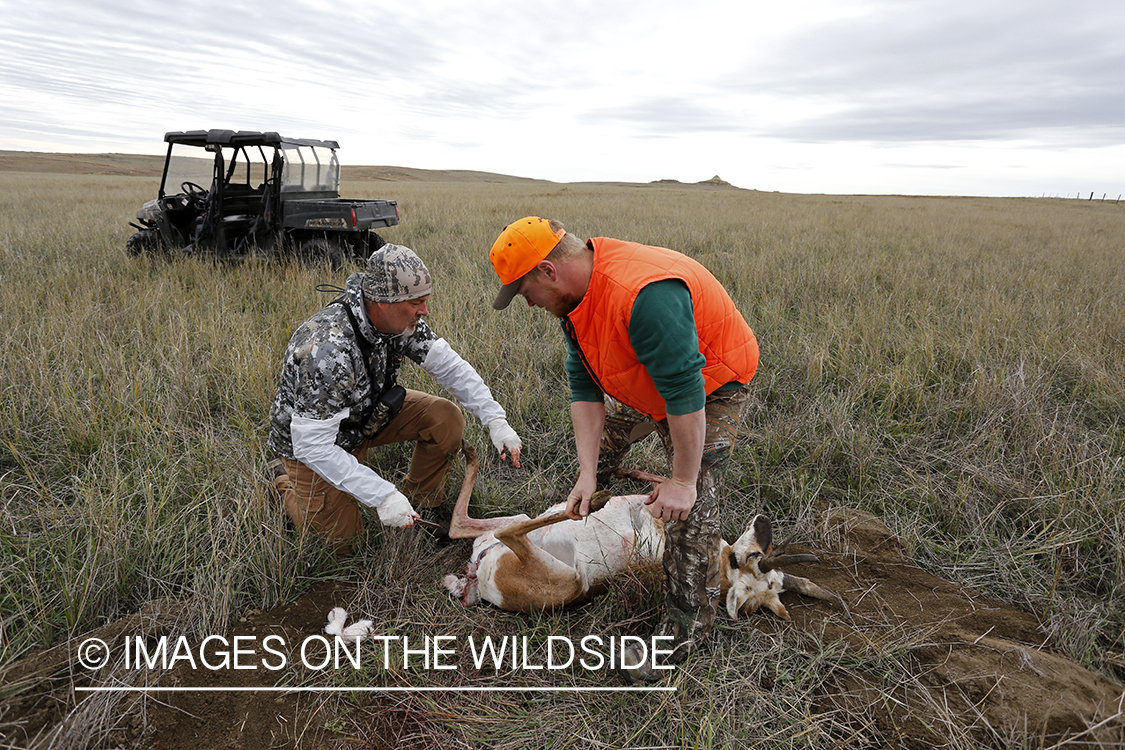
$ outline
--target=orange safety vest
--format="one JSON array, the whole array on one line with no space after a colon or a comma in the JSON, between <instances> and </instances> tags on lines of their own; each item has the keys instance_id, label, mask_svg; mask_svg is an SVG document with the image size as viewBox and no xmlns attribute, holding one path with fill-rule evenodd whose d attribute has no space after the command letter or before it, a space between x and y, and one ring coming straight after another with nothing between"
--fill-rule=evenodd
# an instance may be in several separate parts
<instances>
[{"instance_id":1,"label":"orange safety vest","mask_svg":"<svg viewBox=\"0 0 1125 750\"><path fill-rule=\"evenodd\" d=\"M666 417L665 404L644 366L639 362L629 339L628 328L637 295L647 284L674 277L685 282L690 291L700 351L707 359L702 371L707 395L729 382L748 383L755 374L759 355L756 337L719 281L698 261L672 250L606 238L592 238L588 243L594 250L593 270L588 288L581 302L568 317L571 333L575 338L587 369L604 392L621 402L660 421Z\"/></svg>"}]
</instances>

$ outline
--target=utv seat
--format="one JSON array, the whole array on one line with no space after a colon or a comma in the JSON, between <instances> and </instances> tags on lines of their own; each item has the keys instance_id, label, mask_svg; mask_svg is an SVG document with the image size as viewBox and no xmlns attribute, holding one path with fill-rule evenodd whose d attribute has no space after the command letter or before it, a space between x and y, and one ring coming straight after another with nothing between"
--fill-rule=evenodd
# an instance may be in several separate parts
<instances>
[{"instance_id":1,"label":"utv seat","mask_svg":"<svg viewBox=\"0 0 1125 750\"><path fill-rule=\"evenodd\" d=\"M224 191L222 212L224 221L251 221L262 212L264 200L264 190L260 188L253 188L247 185L237 184L227 185Z\"/></svg>"}]
</instances>

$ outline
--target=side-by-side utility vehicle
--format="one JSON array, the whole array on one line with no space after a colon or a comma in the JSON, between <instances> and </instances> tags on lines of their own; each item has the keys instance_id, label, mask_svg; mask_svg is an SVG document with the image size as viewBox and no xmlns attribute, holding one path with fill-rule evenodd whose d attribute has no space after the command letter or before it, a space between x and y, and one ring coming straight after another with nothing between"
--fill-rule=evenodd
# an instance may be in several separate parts
<instances>
[{"instance_id":1,"label":"side-by-side utility vehicle","mask_svg":"<svg viewBox=\"0 0 1125 750\"><path fill-rule=\"evenodd\" d=\"M277 257L288 255L309 262L327 262L336 267L353 259L363 259L385 242L375 230L398 224L396 201L347 199L339 197L340 173L336 141L287 138L276 133L212 129L166 133L168 148L157 198L147 202L137 213L136 231L125 245L130 254L208 254L218 258Z\"/></svg>"}]
</instances>

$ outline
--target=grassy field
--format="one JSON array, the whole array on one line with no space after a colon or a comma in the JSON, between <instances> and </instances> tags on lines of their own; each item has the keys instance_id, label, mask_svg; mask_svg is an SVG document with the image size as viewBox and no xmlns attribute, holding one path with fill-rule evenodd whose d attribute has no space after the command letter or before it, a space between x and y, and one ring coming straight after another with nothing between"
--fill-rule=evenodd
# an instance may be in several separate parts
<instances>
[{"instance_id":1,"label":"grassy field","mask_svg":"<svg viewBox=\"0 0 1125 750\"><path fill-rule=\"evenodd\" d=\"M724 282L759 338L763 358L724 499L724 533L738 535L748 512L760 509L815 548L817 512L844 505L875 513L899 536L913 560L944 578L976 588L1035 614L1057 646L1087 667L1121 680L1125 662L1125 205L1069 200L806 196L685 187L359 181L344 185L345 195L398 199L403 222L384 236L419 251L436 279L430 322L483 375L526 443L522 472L486 461L476 500L480 512L538 511L549 492L568 489L576 472L562 363L565 350L555 320L518 302L499 314L488 305L498 285L485 257L493 238L507 221L532 213L557 218L579 236L606 235L674 248L698 258ZM314 286L342 282L348 273L254 262L229 266L196 259L166 262L126 257L127 221L156 188L153 178L0 172L0 349L6 353L0 376L0 665L170 597L193 601L195 633L224 632L240 613L292 599L317 580L348 577L367 592L366 611L390 613L389 631L414 624L513 633L583 632L652 611L657 601L643 581L623 581L617 597L582 612L521 619L496 613L468 614L446 598L422 544L372 527L358 563L337 564L297 539L259 481L278 361L293 327L328 298ZM773 747L830 747L843 741L835 722L808 719L807 699L844 657L799 638L756 636L743 672L772 662L781 674L767 702L720 681L678 707L676 727L629 721L605 745L709 746L777 733ZM630 700L611 696L530 705L472 704L485 718L471 729L472 740L506 748L541 744L548 724L556 747L577 746L584 727ZM341 697L335 727L363 740L365 709ZM389 450L374 459L388 477L404 469L404 451ZM662 457L654 446L634 455L637 463L661 471ZM416 367L406 367L407 387L435 388ZM395 580L419 581L423 592L406 597ZM480 450L490 444L475 425L468 436ZM722 676L725 655L715 650L711 671ZM885 669L898 669L888 647Z\"/></svg>"}]
</instances>

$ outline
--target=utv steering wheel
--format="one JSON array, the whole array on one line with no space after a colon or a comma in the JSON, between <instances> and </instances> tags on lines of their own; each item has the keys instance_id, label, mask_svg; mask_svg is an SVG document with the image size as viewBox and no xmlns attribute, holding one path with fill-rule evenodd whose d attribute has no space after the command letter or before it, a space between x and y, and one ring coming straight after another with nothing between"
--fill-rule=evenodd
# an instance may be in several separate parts
<instances>
[{"instance_id":1,"label":"utv steering wheel","mask_svg":"<svg viewBox=\"0 0 1125 750\"><path fill-rule=\"evenodd\" d=\"M187 194L190 199L201 202L205 200L209 195L209 191L195 183L186 181L180 184L182 191Z\"/></svg>"}]
</instances>

